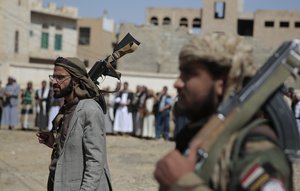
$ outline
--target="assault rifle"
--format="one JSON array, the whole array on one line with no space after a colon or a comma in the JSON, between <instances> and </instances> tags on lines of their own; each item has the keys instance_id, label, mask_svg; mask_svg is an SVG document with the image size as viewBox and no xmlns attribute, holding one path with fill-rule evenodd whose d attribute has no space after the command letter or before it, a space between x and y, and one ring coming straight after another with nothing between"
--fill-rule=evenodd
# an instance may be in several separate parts
<instances>
[{"instance_id":1,"label":"assault rifle","mask_svg":"<svg viewBox=\"0 0 300 191\"><path fill-rule=\"evenodd\" d=\"M260 69L257 73L243 89L222 102L217 111L194 137L191 143L201 146L198 151L199 161L196 167L199 175L203 180L207 182L219 157L224 144L228 141L230 136L235 132L246 125L255 115L258 111L262 109L270 121L278 136L281 146L291 160L297 159L300 149L300 139L298 130L294 116L284 100L281 90L285 80L290 76L297 77L299 72L300 64L300 39L287 41L282 44Z\"/></svg>"},{"instance_id":2,"label":"assault rifle","mask_svg":"<svg viewBox=\"0 0 300 191\"><path fill-rule=\"evenodd\" d=\"M127 34L114 48L112 55L109 55L106 59L97 61L93 66L88 73L91 78L95 84L99 85L99 82L97 81L100 76L110 76L116 78L120 80L121 76L121 73L117 72L114 68L113 66L115 66L118 59L125 55L125 54L134 52L138 47L140 43L140 42L135 39L130 33L127 33Z\"/></svg>"},{"instance_id":3,"label":"assault rifle","mask_svg":"<svg viewBox=\"0 0 300 191\"><path fill-rule=\"evenodd\" d=\"M125 54L134 52L138 47L140 43L140 42L135 39L130 33L127 33L127 34L114 48L112 55L109 55L106 59L97 61L93 66L88 73L88 74L92 80L96 85L99 85L99 82L97 81L100 76L110 76L116 78L117 78L119 81L121 77L121 73L116 71L113 66L115 66L118 59L125 55ZM102 109L105 114L107 110L105 100L102 94L95 99L98 102ZM119 90L118 88L117 90L111 91L107 91L101 90L102 92L111 93Z\"/></svg>"}]
</instances>

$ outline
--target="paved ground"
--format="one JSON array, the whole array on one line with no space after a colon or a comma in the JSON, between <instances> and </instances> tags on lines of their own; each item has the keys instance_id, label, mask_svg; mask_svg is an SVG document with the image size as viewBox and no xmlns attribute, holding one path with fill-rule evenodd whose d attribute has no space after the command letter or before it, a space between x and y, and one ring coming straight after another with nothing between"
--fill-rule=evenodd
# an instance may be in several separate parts
<instances>
[{"instance_id":1,"label":"paved ground","mask_svg":"<svg viewBox=\"0 0 300 191\"><path fill-rule=\"evenodd\" d=\"M38 144L35 134L33 131L26 132L17 130L10 131L5 129L0 130L0 191L41 191L46 190L46 185L50 155L51 150L42 145ZM156 161L168 151L174 147L174 143L170 142L139 139L127 136L112 136L107 136L108 157L111 173L113 186L115 191L157 191L157 185L152 175ZM300 190L300 164L295 164L295 180L297 188L296 190Z\"/></svg>"}]
</instances>

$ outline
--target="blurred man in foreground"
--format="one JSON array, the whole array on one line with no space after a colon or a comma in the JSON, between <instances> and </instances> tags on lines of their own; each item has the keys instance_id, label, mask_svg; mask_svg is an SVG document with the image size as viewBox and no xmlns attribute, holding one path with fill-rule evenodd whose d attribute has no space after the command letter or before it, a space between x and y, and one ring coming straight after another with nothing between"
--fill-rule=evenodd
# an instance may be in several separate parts
<instances>
[{"instance_id":1,"label":"blurred man in foreground","mask_svg":"<svg viewBox=\"0 0 300 191\"><path fill-rule=\"evenodd\" d=\"M198 176L198 168L195 172L197 160L197 151L202 140L198 140L198 144L191 144L191 141L198 131L202 131L203 126L214 113L215 115L217 108L222 101L234 91L239 91L248 79L255 74L256 70L252 60L252 48L244 42L241 38L222 34L212 34L197 37L188 44L183 47L179 56L179 64L180 75L174 85L178 92L178 103L184 110L191 121L176 137L176 149L170 152L160 160L158 162L155 170L154 175L159 184L161 191L168 190L189 190L193 191L208 190L292 190L292 169L289 161L277 143L278 140L274 131L270 125L266 120L260 120L259 122L255 119L251 120L245 127L231 135L229 140L222 147L221 153L216 157L212 156L206 160L210 160L217 158L213 171L206 181Z\"/></svg>"}]
</instances>

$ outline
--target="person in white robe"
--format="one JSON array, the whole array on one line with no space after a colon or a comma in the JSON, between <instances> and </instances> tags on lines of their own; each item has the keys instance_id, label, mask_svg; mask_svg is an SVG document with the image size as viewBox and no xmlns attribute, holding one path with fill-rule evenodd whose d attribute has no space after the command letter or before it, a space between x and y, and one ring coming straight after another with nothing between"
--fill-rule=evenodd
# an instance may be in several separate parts
<instances>
[{"instance_id":1,"label":"person in white robe","mask_svg":"<svg viewBox=\"0 0 300 191\"><path fill-rule=\"evenodd\" d=\"M131 134L133 132L133 128L132 109L131 104L133 97L133 93L128 90L128 83L126 82L124 82L123 89L115 100L115 104L117 104L118 105L116 111L113 129L115 131L113 132L122 133L127 133Z\"/></svg>"},{"instance_id":2,"label":"person in white robe","mask_svg":"<svg viewBox=\"0 0 300 191\"><path fill-rule=\"evenodd\" d=\"M147 138L151 138L149 139L155 138L155 117L153 111L153 106L157 98L156 98L154 93L153 90L148 90L147 92L147 96L145 100L145 112L143 121L142 136L142 137Z\"/></svg>"}]
</instances>

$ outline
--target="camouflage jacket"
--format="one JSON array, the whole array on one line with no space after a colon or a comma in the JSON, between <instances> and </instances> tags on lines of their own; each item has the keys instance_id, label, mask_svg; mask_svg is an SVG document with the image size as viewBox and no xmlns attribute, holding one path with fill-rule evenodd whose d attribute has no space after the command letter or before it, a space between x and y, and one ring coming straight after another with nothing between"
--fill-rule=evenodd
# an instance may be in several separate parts
<instances>
[{"instance_id":1,"label":"camouflage jacket","mask_svg":"<svg viewBox=\"0 0 300 191\"><path fill-rule=\"evenodd\" d=\"M276 143L276 137L273 131L266 123L266 121L262 121L262 125L255 127L245 128L238 132L232 135L230 139L224 147L218 161L215 165L213 174L209 179L208 183L203 181L197 174L197 172L193 172L186 174L178 180L176 184L171 189L171 191L195 191L218 190L222 191L233 190L271 190L277 188L274 190L293 190L292 175L292 166L282 150ZM180 137L176 140L178 140L177 148L182 151L184 144L180 143ZM187 134L183 132L182 134Z\"/></svg>"}]
</instances>

